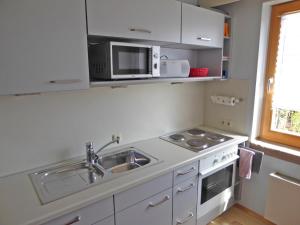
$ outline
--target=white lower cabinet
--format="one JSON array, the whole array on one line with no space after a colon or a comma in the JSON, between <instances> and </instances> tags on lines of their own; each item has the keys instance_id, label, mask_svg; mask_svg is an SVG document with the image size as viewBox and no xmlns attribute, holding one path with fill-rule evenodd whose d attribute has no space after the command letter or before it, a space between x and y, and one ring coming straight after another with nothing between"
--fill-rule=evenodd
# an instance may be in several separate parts
<instances>
[{"instance_id":1,"label":"white lower cabinet","mask_svg":"<svg viewBox=\"0 0 300 225\"><path fill-rule=\"evenodd\" d=\"M115 224L114 221L114 216L111 216L107 218L92 225L114 225Z\"/></svg>"},{"instance_id":2,"label":"white lower cabinet","mask_svg":"<svg viewBox=\"0 0 300 225\"><path fill-rule=\"evenodd\" d=\"M183 182L175 186L173 190L173 225L178 225L182 224L187 225L195 225L197 216L196 214L197 202L197 193L198 189L197 185L198 181L198 176L194 176L194 177Z\"/></svg>"},{"instance_id":3,"label":"white lower cabinet","mask_svg":"<svg viewBox=\"0 0 300 225\"><path fill-rule=\"evenodd\" d=\"M111 197L101 201L85 207L81 209L70 213L53 220L42 225L95 225L93 224L100 225L114 225L114 219L113 215L114 213L113 198Z\"/></svg>"},{"instance_id":4,"label":"white lower cabinet","mask_svg":"<svg viewBox=\"0 0 300 225\"><path fill-rule=\"evenodd\" d=\"M116 225L172 225L172 189L168 189L160 193L126 209L120 212L116 213Z\"/></svg>"}]
</instances>

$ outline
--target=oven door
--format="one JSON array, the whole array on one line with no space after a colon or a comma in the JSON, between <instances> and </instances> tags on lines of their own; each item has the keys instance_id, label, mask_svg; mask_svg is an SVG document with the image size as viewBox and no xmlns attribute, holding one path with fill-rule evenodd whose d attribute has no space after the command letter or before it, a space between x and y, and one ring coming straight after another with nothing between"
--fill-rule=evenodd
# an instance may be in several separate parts
<instances>
[{"instance_id":1,"label":"oven door","mask_svg":"<svg viewBox=\"0 0 300 225\"><path fill-rule=\"evenodd\" d=\"M209 170L204 171L200 172L199 187L199 204L202 205L215 198L218 196L221 196L223 200L228 200L232 197L233 191L236 168L236 161L238 157L237 155L232 161L226 163L216 167L215 169ZM227 194L223 194L227 191Z\"/></svg>"},{"instance_id":2,"label":"oven door","mask_svg":"<svg viewBox=\"0 0 300 225\"><path fill-rule=\"evenodd\" d=\"M152 46L147 46L135 44L120 43L116 42L110 42L111 60L111 72L112 70L111 78L114 79L142 78L148 77L152 77Z\"/></svg>"}]
</instances>

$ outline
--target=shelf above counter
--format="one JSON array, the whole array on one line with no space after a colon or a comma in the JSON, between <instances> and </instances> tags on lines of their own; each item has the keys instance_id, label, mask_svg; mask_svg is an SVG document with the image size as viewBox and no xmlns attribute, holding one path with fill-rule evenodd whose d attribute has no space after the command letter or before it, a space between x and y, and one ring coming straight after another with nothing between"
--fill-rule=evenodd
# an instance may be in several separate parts
<instances>
[{"instance_id":1,"label":"shelf above counter","mask_svg":"<svg viewBox=\"0 0 300 225\"><path fill-rule=\"evenodd\" d=\"M90 83L90 86L93 87L125 87L131 85L147 84L162 83L166 83L175 84L193 82L199 82L216 80L220 80L222 78L219 76L209 76L207 77L197 77L177 78L154 78L144 79L124 80L104 81L94 81Z\"/></svg>"}]
</instances>

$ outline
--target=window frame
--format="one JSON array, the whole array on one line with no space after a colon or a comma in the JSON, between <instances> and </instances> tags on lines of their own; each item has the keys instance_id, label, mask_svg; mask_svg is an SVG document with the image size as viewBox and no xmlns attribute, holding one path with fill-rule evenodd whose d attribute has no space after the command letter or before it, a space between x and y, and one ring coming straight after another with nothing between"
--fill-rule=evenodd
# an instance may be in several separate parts
<instances>
[{"instance_id":1,"label":"window frame","mask_svg":"<svg viewBox=\"0 0 300 225\"><path fill-rule=\"evenodd\" d=\"M272 114L272 107L273 85L269 84L270 79L274 79L276 64L277 53L279 41L279 37L281 20L282 15L295 12L300 11L300 1L298 0L293 1L272 6L271 15L268 46L267 59L265 78L263 108L261 122L259 139L273 142L290 146L300 148L300 136L282 133L278 131L271 130Z\"/></svg>"}]
</instances>

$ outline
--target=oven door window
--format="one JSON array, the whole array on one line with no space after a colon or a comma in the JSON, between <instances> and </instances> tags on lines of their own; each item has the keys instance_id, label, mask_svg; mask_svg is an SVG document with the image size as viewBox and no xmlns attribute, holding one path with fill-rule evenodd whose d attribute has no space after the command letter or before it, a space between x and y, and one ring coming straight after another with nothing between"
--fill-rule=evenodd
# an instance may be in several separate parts
<instances>
[{"instance_id":1,"label":"oven door window","mask_svg":"<svg viewBox=\"0 0 300 225\"><path fill-rule=\"evenodd\" d=\"M231 165L214 173L202 179L202 187L201 200L201 204L202 204L219 194L228 188L232 186L233 169L233 165Z\"/></svg>"},{"instance_id":2,"label":"oven door window","mask_svg":"<svg viewBox=\"0 0 300 225\"><path fill-rule=\"evenodd\" d=\"M119 46L114 45L112 46L113 62L113 74L115 75L146 74L151 74L151 57L150 59L151 53L151 49L149 48L136 47L124 46Z\"/></svg>"}]
</instances>

